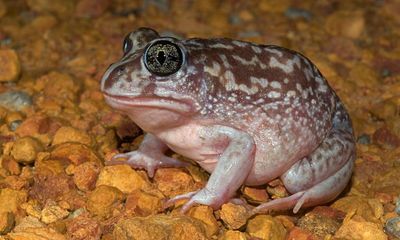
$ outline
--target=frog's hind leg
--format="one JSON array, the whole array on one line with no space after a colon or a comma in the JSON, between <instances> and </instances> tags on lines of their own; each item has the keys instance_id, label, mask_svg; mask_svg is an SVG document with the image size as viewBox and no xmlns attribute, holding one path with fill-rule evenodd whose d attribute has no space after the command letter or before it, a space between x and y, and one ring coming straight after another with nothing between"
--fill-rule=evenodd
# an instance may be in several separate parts
<instances>
[{"instance_id":1,"label":"frog's hind leg","mask_svg":"<svg viewBox=\"0 0 400 240\"><path fill-rule=\"evenodd\" d=\"M315 205L320 203L324 203L334 199L345 187L347 183L350 178L353 166L353 161L348 161L340 170L333 175L318 184L307 190L298 192L288 197L274 200L260 205L251 211L251 215L255 214L260 213L268 212L272 210L281 210L293 208L293 212L297 213L299 209L303 206L310 206Z\"/></svg>"},{"instance_id":2,"label":"frog's hind leg","mask_svg":"<svg viewBox=\"0 0 400 240\"><path fill-rule=\"evenodd\" d=\"M351 176L355 155L354 142L352 132L346 129L334 128L316 150L308 156L297 162L283 174L281 178L286 188L292 195L288 197L274 200L260 205L253 210L253 214L261 212L266 212L270 210L280 210L292 208L295 214L302 206L310 206L325 203L335 198L346 186Z\"/></svg>"}]
</instances>

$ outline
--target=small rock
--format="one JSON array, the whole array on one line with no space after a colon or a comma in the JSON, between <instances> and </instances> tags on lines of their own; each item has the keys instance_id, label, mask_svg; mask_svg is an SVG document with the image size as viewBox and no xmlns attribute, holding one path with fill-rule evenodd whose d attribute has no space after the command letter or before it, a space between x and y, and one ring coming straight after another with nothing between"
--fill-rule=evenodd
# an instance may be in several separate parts
<instances>
[{"instance_id":1,"label":"small rock","mask_svg":"<svg viewBox=\"0 0 400 240\"><path fill-rule=\"evenodd\" d=\"M84 162L76 167L74 170L73 175L73 179L76 186L82 191L90 191L94 189L95 188L97 179L100 172L100 167L94 162Z\"/></svg>"},{"instance_id":2,"label":"small rock","mask_svg":"<svg viewBox=\"0 0 400 240\"><path fill-rule=\"evenodd\" d=\"M312 13L305 9L290 7L289 8L288 7L284 13L287 18L292 19L297 19L302 18L309 21L313 18Z\"/></svg>"},{"instance_id":3,"label":"small rock","mask_svg":"<svg viewBox=\"0 0 400 240\"><path fill-rule=\"evenodd\" d=\"M33 184L31 188L30 194L30 198L38 200L41 204L45 204L49 200L53 200L58 202L62 200L66 201L70 204L72 209L79 208L85 205L86 200L74 185L72 178L65 173L63 165L59 161L53 160L47 160L36 167Z\"/></svg>"},{"instance_id":4,"label":"small rock","mask_svg":"<svg viewBox=\"0 0 400 240\"><path fill-rule=\"evenodd\" d=\"M1 93L0 94L0 105L10 110L17 111L19 111L23 109L32 105L32 100L30 96L25 92L21 91L9 91Z\"/></svg>"},{"instance_id":5,"label":"small rock","mask_svg":"<svg viewBox=\"0 0 400 240\"><path fill-rule=\"evenodd\" d=\"M60 123L49 117L45 115L41 114L36 114L31 116L30 116L22 122L22 124L16 129L16 133L20 136L22 137L26 136L30 136L34 137L38 139L42 142L44 143L48 143L48 141L42 141L42 139L49 139L49 136L45 136L45 135L49 135L51 136L55 134L55 133L61 125Z\"/></svg>"},{"instance_id":6,"label":"small rock","mask_svg":"<svg viewBox=\"0 0 400 240\"><path fill-rule=\"evenodd\" d=\"M396 217L388 220L385 225L385 231L391 235L395 237L400 238L400 217Z\"/></svg>"},{"instance_id":7,"label":"small rock","mask_svg":"<svg viewBox=\"0 0 400 240\"><path fill-rule=\"evenodd\" d=\"M0 189L0 204L0 213L8 212L17 213L17 212L19 208L22 203L26 202L27 198L27 192L22 190L15 190L7 188L3 188L5 189Z\"/></svg>"},{"instance_id":8,"label":"small rock","mask_svg":"<svg viewBox=\"0 0 400 240\"><path fill-rule=\"evenodd\" d=\"M152 215L150 214L155 214L161 211L162 210L162 206L161 199L163 198L162 194L150 193L149 193L139 189L134 191L128 195L126 201L125 206L127 210L132 211L138 216L143 216L141 217Z\"/></svg>"},{"instance_id":9,"label":"small rock","mask_svg":"<svg viewBox=\"0 0 400 240\"><path fill-rule=\"evenodd\" d=\"M5 156L2 158L1 165L5 170L9 171L10 174L15 175L19 175L21 172L21 167L16 160L9 156Z\"/></svg>"},{"instance_id":10,"label":"small rock","mask_svg":"<svg viewBox=\"0 0 400 240\"><path fill-rule=\"evenodd\" d=\"M96 240L101 239L102 232L100 224L95 220L83 214L79 216L74 218L70 221L67 224L67 233L68 239L73 240L86 240L84 239L92 240Z\"/></svg>"},{"instance_id":11,"label":"small rock","mask_svg":"<svg viewBox=\"0 0 400 240\"><path fill-rule=\"evenodd\" d=\"M310 232L306 230L302 229L298 227L293 227L295 228L291 229L286 240L318 240L322 239L316 236Z\"/></svg>"},{"instance_id":12,"label":"small rock","mask_svg":"<svg viewBox=\"0 0 400 240\"><path fill-rule=\"evenodd\" d=\"M40 152L44 150L44 149L42 145L39 141L34 138L30 137L22 137L24 138L19 138L13 145L11 152L11 154L16 161L23 164L29 164L35 161L36 158L39 151Z\"/></svg>"},{"instance_id":13,"label":"small rock","mask_svg":"<svg viewBox=\"0 0 400 240\"><path fill-rule=\"evenodd\" d=\"M344 239L349 239L372 240L388 240L387 235L383 232L381 224L365 221L363 218L356 215L353 218L354 213L349 213L344 221L342 226L338 230L334 236L335 238Z\"/></svg>"},{"instance_id":14,"label":"small rock","mask_svg":"<svg viewBox=\"0 0 400 240\"><path fill-rule=\"evenodd\" d=\"M208 239L206 234L205 225L200 221L196 219L185 216L176 216L156 215L146 217L136 217L120 221L115 227L113 233L114 239L124 240L137 239L145 240L162 239L184 240L188 239L195 240L204 240Z\"/></svg>"},{"instance_id":15,"label":"small rock","mask_svg":"<svg viewBox=\"0 0 400 240\"><path fill-rule=\"evenodd\" d=\"M93 150L87 146L80 143L66 142L68 143L63 143L58 145L51 151L50 156L51 159L66 160L70 163L75 165L79 165L84 163L87 162L95 163L99 166L102 166L102 162Z\"/></svg>"},{"instance_id":16,"label":"small rock","mask_svg":"<svg viewBox=\"0 0 400 240\"><path fill-rule=\"evenodd\" d=\"M399 197L396 202L396 206L395 210L398 215L400 215L400 197Z\"/></svg>"},{"instance_id":17,"label":"small rock","mask_svg":"<svg viewBox=\"0 0 400 240\"><path fill-rule=\"evenodd\" d=\"M29 227L31 228L26 228L20 231L14 231L8 234L7 235L8 238L13 240L17 240L21 239L26 240L66 240L65 236L62 234L49 227L39 227L35 228L33 227Z\"/></svg>"},{"instance_id":18,"label":"small rock","mask_svg":"<svg viewBox=\"0 0 400 240\"><path fill-rule=\"evenodd\" d=\"M367 145L371 143L371 139L369 135L365 134L361 134L357 139L357 143Z\"/></svg>"},{"instance_id":19,"label":"small rock","mask_svg":"<svg viewBox=\"0 0 400 240\"><path fill-rule=\"evenodd\" d=\"M0 49L0 82L5 82L16 81L18 78L20 74L21 70L20 62L17 54L14 50L10 49Z\"/></svg>"},{"instance_id":20,"label":"small rock","mask_svg":"<svg viewBox=\"0 0 400 240\"><path fill-rule=\"evenodd\" d=\"M387 128L386 127L382 127L378 129L377 129L373 135L373 141L378 144L382 146L385 146L389 148L396 148L400 146L400 137L397 136L393 133Z\"/></svg>"},{"instance_id":21,"label":"small rock","mask_svg":"<svg viewBox=\"0 0 400 240\"><path fill-rule=\"evenodd\" d=\"M300 228L307 230L322 239L327 235L333 235L339 228L341 224L341 221L339 221L333 218L331 218L317 212L315 212L311 211L304 216L300 218L297 224Z\"/></svg>"},{"instance_id":22,"label":"small rock","mask_svg":"<svg viewBox=\"0 0 400 240\"><path fill-rule=\"evenodd\" d=\"M17 128L21 125L23 121L21 120L15 120L11 122L10 121L9 127L11 131L16 131Z\"/></svg>"},{"instance_id":23,"label":"small rock","mask_svg":"<svg viewBox=\"0 0 400 240\"><path fill-rule=\"evenodd\" d=\"M66 210L57 205L54 201L48 201L43 209L41 213L41 221L47 224L56 222L57 221L63 219L69 215L69 212Z\"/></svg>"},{"instance_id":24,"label":"small rock","mask_svg":"<svg viewBox=\"0 0 400 240\"><path fill-rule=\"evenodd\" d=\"M258 238L265 240L284 240L286 236L286 230L280 221L276 220L276 219L269 215L258 215L252 219L249 220L247 226L246 231L250 236Z\"/></svg>"},{"instance_id":25,"label":"small rock","mask_svg":"<svg viewBox=\"0 0 400 240\"><path fill-rule=\"evenodd\" d=\"M247 234L239 231L233 230L229 230L225 232L217 239L220 240L246 240L250 239L250 236Z\"/></svg>"},{"instance_id":26,"label":"small rock","mask_svg":"<svg viewBox=\"0 0 400 240\"><path fill-rule=\"evenodd\" d=\"M207 206L197 206L192 208L191 208L188 214L190 216L203 222L207 227L206 226L206 231L207 237L210 237L217 233L218 229L218 223L213 214L213 210L211 207Z\"/></svg>"},{"instance_id":27,"label":"small rock","mask_svg":"<svg viewBox=\"0 0 400 240\"><path fill-rule=\"evenodd\" d=\"M103 185L97 187L88 197L87 206L87 210L91 213L102 218L107 218L111 216L113 211L117 206L121 204L124 197L123 193L119 190L117 188Z\"/></svg>"},{"instance_id":28,"label":"small rock","mask_svg":"<svg viewBox=\"0 0 400 240\"><path fill-rule=\"evenodd\" d=\"M341 198L334 202L331 207L340 210L344 212L349 213L354 211L356 215L362 216L365 220L372 222L380 222L380 218L382 217L383 213L383 205L377 199L358 197L360 196L346 196L348 197Z\"/></svg>"},{"instance_id":29,"label":"small rock","mask_svg":"<svg viewBox=\"0 0 400 240\"><path fill-rule=\"evenodd\" d=\"M156 171L154 178L154 182L156 183L157 187L165 196L170 197L177 196L175 195L186 193L194 190L194 182L192 177L182 169L172 168L161 168Z\"/></svg>"},{"instance_id":30,"label":"small rock","mask_svg":"<svg viewBox=\"0 0 400 240\"><path fill-rule=\"evenodd\" d=\"M91 137L87 134L86 133L74 128L65 126L60 128L59 128L55 134L53 140L52 145L55 145L68 142L76 142L90 146L94 143Z\"/></svg>"},{"instance_id":31,"label":"small rock","mask_svg":"<svg viewBox=\"0 0 400 240\"><path fill-rule=\"evenodd\" d=\"M4 212L0 213L0 235L3 235L8 233L9 232L10 232L14 225L15 221L15 217L13 213L11 212Z\"/></svg>"},{"instance_id":32,"label":"small rock","mask_svg":"<svg viewBox=\"0 0 400 240\"><path fill-rule=\"evenodd\" d=\"M221 219L228 227L230 229L236 230L246 224L248 215L245 207L241 205L237 205L230 203L225 203L227 204L223 204L220 211L220 215Z\"/></svg>"},{"instance_id":33,"label":"small rock","mask_svg":"<svg viewBox=\"0 0 400 240\"><path fill-rule=\"evenodd\" d=\"M258 204L266 202L269 198L268 194L265 189L252 187L245 186L242 191L244 196L249 202Z\"/></svg>"},{"instance_id":34,"label":"small rock","mask_svg":"<svg viewBox=\"0 0 400 240\"><path fill-rule=\"evenodd\" d=\"M97 181L96 186L105 185L115 187L124 193L130 193L138 189L143 189L149 185L137 172L127 165L116 165L114 166L107 166L102 169L100 173Z\"/></svg>"}]
</instances>

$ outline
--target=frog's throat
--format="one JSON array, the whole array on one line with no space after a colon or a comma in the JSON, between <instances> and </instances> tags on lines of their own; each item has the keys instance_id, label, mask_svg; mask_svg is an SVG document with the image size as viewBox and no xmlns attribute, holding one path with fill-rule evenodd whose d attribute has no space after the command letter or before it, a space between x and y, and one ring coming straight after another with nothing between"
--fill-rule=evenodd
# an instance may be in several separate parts
<instances>
[{"instance_id":1,"label":"frog's throat","mask_svg":"<svg viewBox=\"0 0 400 240\"><path fill-rule=\"evenodd\" d=\"M178 99L163 97L139 97L123 96L119 96L111 95L104 93L105 100L111 107L122 110L125 110L133 108L156 108L168 110L179 113L195 113L196 109L194 101L190 99Z\"/></svg>"}]
</instances>

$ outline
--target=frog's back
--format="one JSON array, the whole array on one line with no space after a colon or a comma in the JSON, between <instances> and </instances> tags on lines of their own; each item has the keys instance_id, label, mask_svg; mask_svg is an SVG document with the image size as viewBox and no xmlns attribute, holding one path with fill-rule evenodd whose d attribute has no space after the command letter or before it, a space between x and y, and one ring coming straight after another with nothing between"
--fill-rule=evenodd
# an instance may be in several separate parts
<instances>
[{"instance_id":1,"label":"frog's back","mask_svg":"<svg viewBox=\"0 0 400 240\"><path fill-rule=\"evenodd\" d=\"M263 112L267 117L280 118L289 117L295 121L308 118L315 119L320 119L321 125L316 127L323 129L322 123L331 121L334 111L336 98L335 94L317 68L305 57L299 53L285 48L271 45L261 45L229 39L189 39L184 42L189 53L188 64L195 66L195 69L203 69L200 76L194 76L210 83L204 85L212 86L207 93L214 98L211 105L211 112L221 113L221 115L228 114L230 109L236 113L255 113L259 111ZM224 107L222 111L218 106Z\"/></svg>"}]
</instances>

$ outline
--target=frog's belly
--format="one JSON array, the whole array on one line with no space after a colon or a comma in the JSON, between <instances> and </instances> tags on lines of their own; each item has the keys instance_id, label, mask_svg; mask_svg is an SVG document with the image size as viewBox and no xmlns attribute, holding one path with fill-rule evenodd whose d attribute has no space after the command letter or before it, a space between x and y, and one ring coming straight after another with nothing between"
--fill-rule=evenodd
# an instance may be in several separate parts
<instances>
[{"instance_id":1,"label":"frog's belly","mask_svg":"<svg viewBox=\"0 0 400 240\"><path fill-rule=\"evenodd\" d=\"M170 149L177 153L194 160L203 168L207 171L211 173L215 167L219 156L224 150L228 144L228 139L203 139L199 137L199 131L201 131L203 127L202 125L194 124L187 124L189 125L182 126L178 128L168 130L161 133L156 134Z\"/></svg>"}]
</instances>

